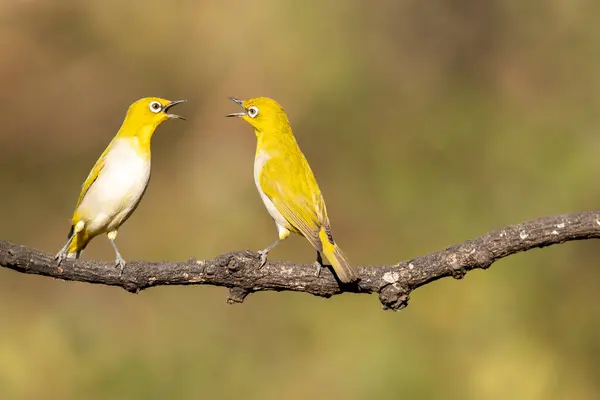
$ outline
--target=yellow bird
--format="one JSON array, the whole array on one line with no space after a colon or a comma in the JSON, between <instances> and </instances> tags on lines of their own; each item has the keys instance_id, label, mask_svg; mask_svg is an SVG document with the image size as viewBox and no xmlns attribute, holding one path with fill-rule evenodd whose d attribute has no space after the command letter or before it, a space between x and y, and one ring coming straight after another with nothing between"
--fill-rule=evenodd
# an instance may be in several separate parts
<instances>
[{"instance_id":1,"label":"yellow bird","mask_svg":"<svg viewBox=\"0 0 600 400\"><path fill-rule=\"evenodd\" d=\"M257 147L254 166L254 177L256 186L269 213L274 220L279 234L279 239L260 252L261 258L260 268L266 263L268 252L293 232L304 236L317 251L316 276L319 276L322 266L321 251L331 263L340 281L345 283L355 281L357 276L333 238L324 200L316 180L306 159L295 140L289 121L282 107L272 99L261 97L243 101L235 98L229 98L243 107L243 112L228 114L227 117L239 117L251 125L257 137Z\"/></svg>"},{"instance_id":2,"label":"yellow bird","mask_svg":"<svg viewBox=\"0 0 600 400\"><path fill-rule=\"evenodd\" d=\"M137 207L148 185L151 168L151 139L156 128L163 122L171 118L185 119L182 117L168 112L171 107L186 100L171 101L155 97L139 99L129 107L124 122L116 135L96 163L82 186L72 219L72 224L67 243L55 256L59 266L65 258L79 258L86 246L95 236L106 233L114 249L116 256L116 265L122 272L126 262L119 252L115 242L119 227L124 223Z\"/></svg>"}]
</instances>

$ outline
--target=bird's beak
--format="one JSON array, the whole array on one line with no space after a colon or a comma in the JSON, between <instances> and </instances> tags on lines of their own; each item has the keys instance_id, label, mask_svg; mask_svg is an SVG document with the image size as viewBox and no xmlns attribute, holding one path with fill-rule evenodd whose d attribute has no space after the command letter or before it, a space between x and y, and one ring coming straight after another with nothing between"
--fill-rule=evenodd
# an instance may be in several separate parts
<instances>
[{"instance_id":1,"label":"bird's beak","mask_svg":"<svg viewBox=\"0 0 600 400\"><path fill-rule=\"evenodd\" d=\"M226 117L242 117L246 115L246 114L245 110L244 112L235 113L227 114ZM244 107L243 102L242 100L233 97L229 97L229 99L243 107Z\"/></svg>"},{"instance_id":2,"label":"bird's beak","mask_svg":"<svg viewBox=\"0 0 600 400\"><path fill-rule=\"evenodd\" d=\"M163 112L166 113L167 117L174 119L178 119L185 120L187 119L183 117L175 114L172 114L168 113L168 110L175 105L181 103L186 102L186 100L176 100L178 101L173 101L168 104L163 108Z\"/></svg>"}]
</instances>

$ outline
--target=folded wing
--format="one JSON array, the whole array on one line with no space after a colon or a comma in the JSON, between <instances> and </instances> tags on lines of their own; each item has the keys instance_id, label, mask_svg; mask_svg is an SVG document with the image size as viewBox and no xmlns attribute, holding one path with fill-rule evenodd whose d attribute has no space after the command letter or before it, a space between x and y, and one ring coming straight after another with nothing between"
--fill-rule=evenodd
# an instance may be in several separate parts
<instances>
[{"instance_id":1,"label":"folded wing","mask_svg":"<svg viewBox=\"0 0 600 400\"><path fill-rule=\"evenodd\" d=\"M322 251L322 245L318 234L324 225L329 225L322 195L315 178L304 156L301 154L287 157L274 157L266 161L262 168L259 180L262 189L289 224L299 231L317 250Z\"/></svg>"}]
</instances>

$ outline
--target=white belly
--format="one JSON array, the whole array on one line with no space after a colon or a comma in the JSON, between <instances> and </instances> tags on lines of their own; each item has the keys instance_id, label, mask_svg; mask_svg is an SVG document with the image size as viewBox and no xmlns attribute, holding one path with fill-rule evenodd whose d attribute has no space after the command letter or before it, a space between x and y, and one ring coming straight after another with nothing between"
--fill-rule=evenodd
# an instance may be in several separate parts
<instances>
[{"instance_id":1,"label":"white belly","mask_svg":"<svg viewBox=\"0 0 600 400\"><path fill-rule=\"evenodd\" d=\"M104 167L97 178L89 189L79 206L77 211L81 216L85 223L86 230L92 234L98 234L117 229L131 214L141 199L149 180L151 163L149 158L141 157L131 145L128 138L115 142L106 157Z\"/></svg>"},{"instance_id":2,"label":"white belly","mask_svg":"<svg viewBox=\"0 0 600 400\"><path fill-rule=\"evenodd\" d=\"M254 166L254 180L259 193L270 215L274 220L277 226L280 236L284 233L287 234L290 227L289 224L285 218L277 209L273 203L264 192L260 184L260 175L263 167L270 157L265 151L261 151L256 154Z\"/></svg>"}]
</instances>

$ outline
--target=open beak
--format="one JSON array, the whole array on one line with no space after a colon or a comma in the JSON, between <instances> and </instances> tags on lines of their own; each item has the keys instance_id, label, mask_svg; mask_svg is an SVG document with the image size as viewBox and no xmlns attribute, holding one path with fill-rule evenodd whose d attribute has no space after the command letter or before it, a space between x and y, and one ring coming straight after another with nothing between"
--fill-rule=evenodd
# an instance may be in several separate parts
<instances>
[{"instance_id":1,"label":"open beak","mask_svg":"<svg viewBox=\"0 0 600 400\"><path fill-rule=\"evenodd\" d=\"M227 114L226 117L242 117L246 115L246 111L242 112ZM243 101L239 99L233 97L229 97L229 99L238 104L242 107L244 108Z\"/></svg>"},{"instance_id":2,"label":"open beak","mask_svg":"<svg viewBox=\"0 0 600 400\"><path fill-rule=\"evenodd\" d=\"M175 105L181 103L186 102L186 100L176 100L178 101L173 101L168 104L163 108L163 112L166 113L167 117L174 119L178 119L185 120L187 119L183 117L175 114L172 114L168 113L168 110Z\"/></svg>"}]
</instances>

